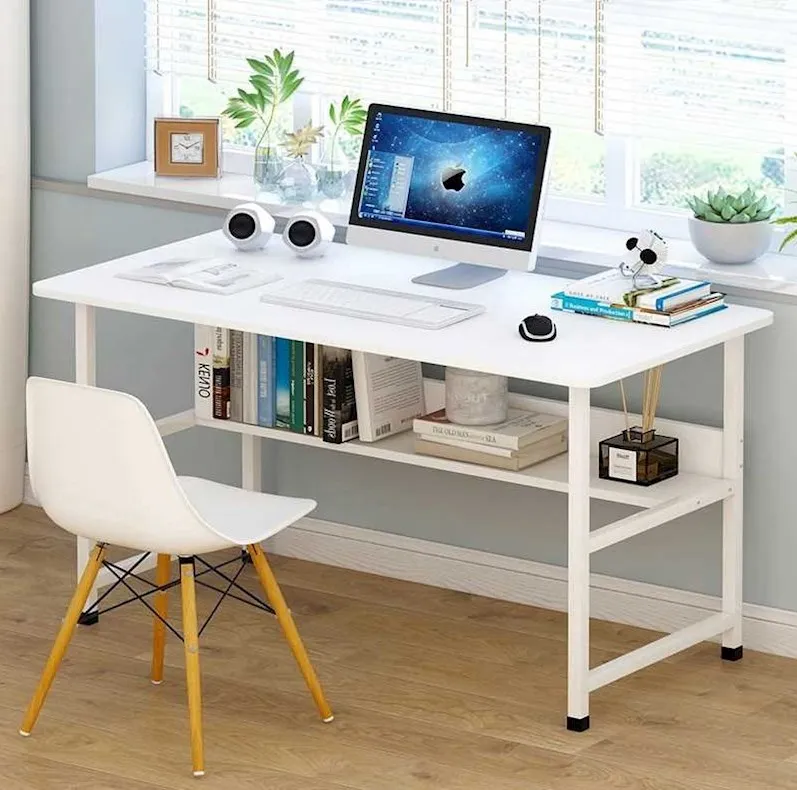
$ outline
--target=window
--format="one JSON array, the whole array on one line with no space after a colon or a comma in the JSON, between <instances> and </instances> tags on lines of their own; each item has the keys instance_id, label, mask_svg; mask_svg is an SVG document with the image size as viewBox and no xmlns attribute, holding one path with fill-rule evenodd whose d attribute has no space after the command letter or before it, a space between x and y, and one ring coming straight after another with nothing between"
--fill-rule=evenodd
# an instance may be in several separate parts
<instances>
[{"instance_id":1,"label":"window","mask_svg":"<svg viewBox=\"0 0 797 790\"><path fill-rule=\"evenodd\" d=\"M295 52L295 61L306 81L279 121L282 130L311 119L323 123L327 103L348 93L363 99L546 123L555 129L554 167L548 217L628 229L653 223L666 233L683 234L682 212L686 195L722 184L731 188L752 184L782 204L797 180L792 153L797 147L797 5L791 0L301 0L146 0L151 114L220 114L228 97L249 78L245 56L259 57L275 48ZM226 166L247 168L255 135L225 122Z\"/></svg>"}]
</instances>

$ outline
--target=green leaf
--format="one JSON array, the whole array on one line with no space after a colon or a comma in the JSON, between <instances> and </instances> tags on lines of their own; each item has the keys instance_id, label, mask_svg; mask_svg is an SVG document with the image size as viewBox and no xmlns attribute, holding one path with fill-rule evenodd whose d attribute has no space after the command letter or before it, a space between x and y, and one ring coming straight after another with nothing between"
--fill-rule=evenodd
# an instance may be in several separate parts
<instances>
[{"instance_id":1,"label":"green leaf","mask_svg":"<svg viewBox=\"0 0 797 790\"><path fill-rule=\"evenodd\" d=\"M337 124L336 116L335 107L334 103L330 103L329 108L329 117L333 124Z\"/></svg>"},{"instance_id":2,"label":"green leaf","mask_svg":"<svg viewBox=\"0 0 797 790\"><path fill-rule=\"evenodd\" d=\"M259 61L253 58L246 58L247 62L252 69L260 75L268 77L272 77L274 72L272 67L266 61Z\"/></svg>"},{"instance_id":3,"label":"green leaf","mask_svg":"<svg viewBox=\"0 0 797 790\"><path fill-rule=\"evenodd\" d=\"M724 221L722 217L709 208L700 218L706 220L706 221L723 223Z\"/></svg>"},{"instance_id":4,"label":"green leaf","mask_svg":"<svg viewBox=\"0 0 797 790\"><path fill-rule=\"evenodd\" d=\"M273 95L273 81L270 79L260 75L254 75L250 78L250 82L263 97L270 99Z\"/></svg>"},{"instance_id":5,"label":"green leaf","mask_svg":"<svg viewBox=\"0 0 797 790\"><path fill-rule=\"evenodd\" d=\"M726 203L722 208L720 212L723 219L730 222L737 213L730 203Z\"/></svg>"},{"instance_id":6,"label":"green leaf","mask_svg":"<svg viewBox=\"0 0 797 790\"><path fill-rule=\"evenodd\" d=\"M797 215L794 216L782 217L775 220L774 219L772 224L777 225L786 225L797 224Z\"/></svg>"},{"instance_id":7,"label":"green leaf","mask_svg":"<svg viewBox=\"0 0 797 790\"><path fill-rule=\"evenodd\" d=\"M779 251L783 251L784 248L797 238L797 229L794 229L786 236L779 247Z\"/></svg>"},{"instance_id":8,"label":"green leaf","mask_svg":"<svg viewBox=\"0 0 797 790\"><path fill-rule=\"evenodd\" d=\"M249 126L253 123L254 119L243 119L235 125L236 130L237 129L245 128Z\"/></svg>"},{"instance_id":9,"label":"green leaf","mask_svg":"<svg viewBox=\"0 0 797 790\"><path fill-rule=\"evenodd\" d=\"M748 223L752 220L749 214L743 212L733 216L730 220L730 223L736 224L743 223Z\"/></svg>"},{"instance_id":10,"label":"green leaf","mask_svg":"<svg viewBox=\"0 0 797 790\"><path fill-rule=\"evenodd\" d=\"M752 218L752 222L761 222L769 220L772 216L774 214L775 208L759 210Z\"/></svg>"},{"instance_id":11,"label":"green leaf","mask_svg":"<svg viewBox=\"0 0 797 790\"><path fill-rule=\"evenodd\" d=\"M700 215L704 215L712 210L710 205L708 203L697 197L694 197L695 211Z\"/></svg>"},{"instance_id":12,"label":"green leaf","mask_svg":"<svg viewBox=\"0 0 797 790\"><path fill-rule=\"evenodd\" d=\"M345 95L341 103L341 115L346 115L349 109L350 103L348 95Z\"/></svg>"}]
</instances>

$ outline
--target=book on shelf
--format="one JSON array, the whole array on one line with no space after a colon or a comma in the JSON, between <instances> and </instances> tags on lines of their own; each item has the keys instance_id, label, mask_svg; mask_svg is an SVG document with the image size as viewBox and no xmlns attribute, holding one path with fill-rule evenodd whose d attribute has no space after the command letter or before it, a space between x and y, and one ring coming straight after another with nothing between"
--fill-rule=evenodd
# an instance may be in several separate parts
<instances>
[{"instance_id":1,"label":"book on shelf","mask_svg":"<svg viewBox=\"0 0 797 790\"><path fill-rule=\"evenodd\" d=\"M414 420L413 429L420 439L439 437L454 439L474 445L485 445L517 451L529 445L567 432L567 419L559 416L518 409L509 409L507 419L501 423L484 426L468 426L451 423L446 417L445 409L441 409Z\"/></svg>"},{"instance_id":2,"label":"book on shelf","mask_svg":"<svg viewBox=\"0 0 797 790\"><path fill-rule=\"evenodd\" d=\"M243 333L244 350L243 355L243 422L252 425L258 425L258 390L259 386L258 355L258 335L253 333Z\"/></svg>"},{"instance_id":3,"label":"book on shelf","mask_svg":"<svg viewBox=\"0 0 797 790\"><path fill-rule=\"evenodd\" d=\"M205 325L195 324L194 329L194 409L197 419L213 419L213 350L215 343L214 327Z\"/></svg>"},{"instance_id":4,"label":"book on shelf","mask_svg":"<svg viewBox=\"0 0 797 790\"><path fill-rule=\"evenodd\" d=\"M274 366L274 354L276 339L271 336L257 335L257 424L262 427L274 427L275 421L276 381Z\"/></svg>"},{"instance_id":5,"label":"book on shelf","mask_svg":"<svg viewBox=\"0 0 797 790\"><path fill-rule=\"evenodd\" d=\"M290 429L295 433L305 433L305 345L303 341L290 340L290 365L291 369L290 380Z\"/></svg>"},{"instance_id":6,"label":"book on shelf","mask_svg":"<svg viewBox=\"0 0 797 790\"><path fill-rule=\"evenodd\" d=\"M222 327L214 327L213 361L213 417L217 419L230 419L230 330Z\"/></svg>"},{"instance_id":7,"label":"book on shelf","mask_svg":"<svg viewBox=\"0 0 797 790\"><path fill-rule=\"evenodd\" d=\"M713 293L708 296L689 303L682 304L669 311L660 311L617 304L609 304L581 297L572 296L560 291L551 297L551 309L601 317L615 320L648 324L671 328L687 322L726 309L725 294Z\"/></svg>"},{"instance_id":8,"label":"book on shelf","mask_svg":"<svg viewBox=\"0 0 797 790\"><path fill-rule=\"evenodd\" d=\"M210 258L208 259L171 259L150 264L119 273L115 276L126 279L217 294L232 294L278 281L282 277L262 268L255 267L223 258Z\"/></svg>"},{"instance_id":9,"label":"book on shelf","mask_svg":"<svg viewBox=\"0 0 797 790\"><path fill-rule=\"evenodd\" d=\"M244 333L239 330L229 330L230 344L230 386L229 419L235 422L243 422L244 369Z\"/></svg>"},{"instance_id":10,"label":"book on shelf","mask_svg":"<svg viewBox=\"0 0 797 790\"><path fill-rule=\"evenodd\" d=\"M291 376L291 341L284 338L276 338L274 360L275 382L276 389L275 398L275 412L274 427L290 429L291 425L291 416L290 412L291 402L290 392Z\"/></svg>"},{"instance_id":11,"label":"book on shelf","mask_svg":"<svg viewBox=\"0 0 797 790\"><path fill-rule=\"evenodd\" d=\"M415 451L420 454L451 460L478 464L513 471L517 471L549 459L567 451L567 433L558 433L514 451L507 451L510 455L498 455L491 451L495 448L473 444L463 446L437 441L432 437L415 435Z\"/></svg>"},{"instance_id":12,"label":"book on shelf","mask_svg":"<svg viewBox=\"0 0 797 790\"><path fill-rule=\"evenodd\" d=\"M412 429L414 419L425 414L422 367L420 362L357 351L352 351L352 359L359 437L363 441L372 442L402 431Z\"/></svg>"},{"instance_id":13,"label":"book on shelf","mask_svg":"<svg viewBox=\"0 0 797 790\"><path fill-rule=\"evenodd\" d=\"M331 346L323 346L321 356L322 394L322 437L325 442L341 443L358 437L358 426L351 351Z\"/></svg>"},{"instance_id":14,"label":"book on shelf","mask_svg":"<svg viewBox=\"0 0 797 790\"><path fill-rule=\"evenodd\" d=\"M305 398L304 433L308 435L320 436L320 377L318 372L320 345L311 343L305 343L305 371L304 376Z\"/></svg>"}]
</instances>

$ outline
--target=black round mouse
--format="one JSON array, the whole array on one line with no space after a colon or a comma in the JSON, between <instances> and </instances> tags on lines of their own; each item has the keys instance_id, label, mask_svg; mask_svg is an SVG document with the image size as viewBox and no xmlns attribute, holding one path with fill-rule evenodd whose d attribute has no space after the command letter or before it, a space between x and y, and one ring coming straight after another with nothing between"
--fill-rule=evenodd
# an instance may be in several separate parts
<instances>
[{"instance_id":1,"label":"black round mouse","mask_svg":"<svg viewBox=\"0 0 797 790\"><path fill-rule=\"evenodd\" d=\"M546 342L551 341L556 338L556 328L550 318L543 315L536 314L522 319L518 327L519 334L524 340L532 342Z\"/></svg>"}]
</instances>

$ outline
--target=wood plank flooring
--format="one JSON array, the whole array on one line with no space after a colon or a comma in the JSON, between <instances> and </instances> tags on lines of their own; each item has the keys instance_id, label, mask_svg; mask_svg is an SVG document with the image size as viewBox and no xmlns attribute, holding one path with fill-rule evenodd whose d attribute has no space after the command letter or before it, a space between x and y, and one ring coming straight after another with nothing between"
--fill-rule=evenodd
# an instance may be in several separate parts
<instances>
[{"instance_id":1,"label":"wood plank flooring","mask_svg":"<svg viewBox=\"0 0 797 790\"><path fill-rule=\"evenodd\" d=\"M39 509L22 507L0 520L0 790L160 790L202 787L211 790L765 790L797 789L797 662L750 652L739 665L720 662L716 645L703 645L593 694L592 729L583 735L565 732L566 621L561 614L274 556L271 561L337 717L331 725L322 724L274 619L234 601L226 602L201 639L207 776L196 780L191 773L182 645L168 636L164 684L149 684L151 621L146 609L135 604L103 617L98 626L78 630L33 735L24 740L16 732L74 585L74 540L51 524ZM597 664L656 638L652 632L596 621L592 622L592 661ZM200 589L200 617L213 606L214 593ZM170 593L169 610L179 625L179 593ZM251 590L259 589L250 566L241 577Z\"/></svg>"}]
</instances>

